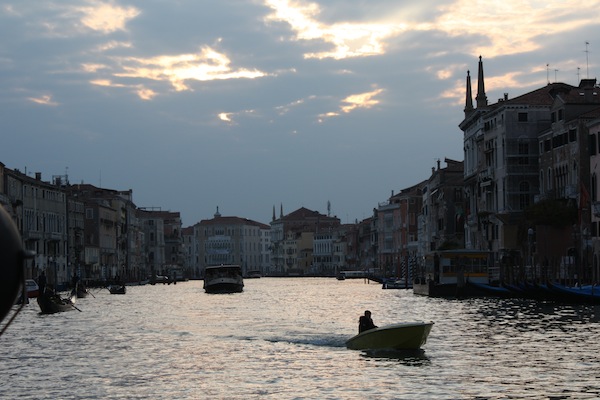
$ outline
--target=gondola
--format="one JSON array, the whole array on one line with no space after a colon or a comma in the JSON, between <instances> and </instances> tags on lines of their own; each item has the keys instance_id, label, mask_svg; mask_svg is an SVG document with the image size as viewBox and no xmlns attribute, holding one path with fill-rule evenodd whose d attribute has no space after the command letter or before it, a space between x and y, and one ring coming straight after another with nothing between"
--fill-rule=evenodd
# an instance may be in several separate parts
<instances>
[{"instance_id":1,"label":"gondola","mask_svg":"<svg viewBox=\"0 0 600 400\"><path fill-rule=\"evenodd\" d=\"M64 298L57 294L49 293L47 292L42 295L37 297L37 301L40 308L42 314L52 314L60 312L70 311L76 309L74 305L74 297Z\"/></svg>"},{"instance_id":2,"label":"gondola","mask_svg":"<svg viewBox=\"0 0 600 400\"><path fill-rule=\"evenodd\" d=\"M124 285L110 285L108 288L108 289L111 294L125 294L126 292L126 286Z\"/></svg>"}]
</instances>

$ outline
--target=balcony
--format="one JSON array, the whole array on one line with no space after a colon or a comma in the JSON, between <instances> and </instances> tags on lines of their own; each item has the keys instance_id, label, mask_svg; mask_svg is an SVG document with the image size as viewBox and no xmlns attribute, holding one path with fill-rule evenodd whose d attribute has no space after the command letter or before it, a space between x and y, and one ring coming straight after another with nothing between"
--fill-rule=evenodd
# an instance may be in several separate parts
<instances>
[{"instance_id":1,"label":"balcony","mask_svg":"<svg viewBox=\"0 0 600 400\"><path fill-rule=\"evenodd\" d=\"M494 179L494 173L495 171L493 167L488 167L479 172L479 177L481 181L489 181Z\"/></svg>"}]
</instances>

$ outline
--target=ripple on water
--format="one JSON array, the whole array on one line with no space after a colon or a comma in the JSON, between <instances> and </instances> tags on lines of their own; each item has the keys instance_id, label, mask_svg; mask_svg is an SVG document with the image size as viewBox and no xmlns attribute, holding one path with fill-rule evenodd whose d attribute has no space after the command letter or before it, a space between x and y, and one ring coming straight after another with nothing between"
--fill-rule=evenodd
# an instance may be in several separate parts
<instances>
[{"instance_id":1,"label":"ripple on water","mask_svg":"<svg viewBox=\"0 0 600 400\"><path fill-rule=\"evenodd\" d=\"M404 290L382 290L380 285L366 284L361 280L261 278L247 281L245 292L231 295L206 295L202 289L202 282L133 287L123 296L110 295L105 289L76 303L82 311L40 317L34 303L29 305L0 339L3 350L0 363L0 398L146 399L253 398L293 399L300 398L347 399L375 398L388 399L480 399L600 398L600 333L598 307L497 299L447 300L421 297ZM382 351L366 352L346 350L345 340L356 333L358 317L366 309L371 309L377 325L414 320L433 320L435 324L424 350L415 353Z\"/></svg>"}]
</instances>

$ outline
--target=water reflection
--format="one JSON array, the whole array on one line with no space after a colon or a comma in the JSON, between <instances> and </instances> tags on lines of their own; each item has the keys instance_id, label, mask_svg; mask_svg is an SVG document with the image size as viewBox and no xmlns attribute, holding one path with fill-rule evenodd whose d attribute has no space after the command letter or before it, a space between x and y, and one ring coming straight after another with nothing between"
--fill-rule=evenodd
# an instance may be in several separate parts
<instances>
[{"instance_id":1,"label":"water reflection","mask_svg":"<svg viewBox=\"0 0 600 400\"><path fill-rule=\"evenodd\" d=\"M409 291L392 291L350 280L263 278L249 281L243 293L223 296L206 295L200 282L130 288L125 296L115 296L103 291L76 304L84 311L39 317L37 305L29 304L0 339L0 373L5 379L0 385L0 398L37 398L44 392L47 398L132 399L246 399L250 398L287 399L309 398L350 399L362 398L403 399L545 398L563 396L573 399L600 398L598 367L600 363L600 307L565 305L513 299L478 299L452 301L415 296ZM366 308L372 310L379 326L404 321L433 320L435 324L424 348L417 351L358 351L345 349L345 341L356 333L358 318Z\"/></svg>"},{"instance_id":2,"label":"water reflection","mask_svg":"<svg viewBox=\"0 0 600 400\"><path fill-rule=\"evenodd\" d=\"M377 349L375 350L366 350L361 352L361 356L367 358L396 360L401 364L408 366L415 366L419 367L423 366L430 365L431 361L427 355L424 349L399 350L387 349Z\"/></svg>"}]
</instances>

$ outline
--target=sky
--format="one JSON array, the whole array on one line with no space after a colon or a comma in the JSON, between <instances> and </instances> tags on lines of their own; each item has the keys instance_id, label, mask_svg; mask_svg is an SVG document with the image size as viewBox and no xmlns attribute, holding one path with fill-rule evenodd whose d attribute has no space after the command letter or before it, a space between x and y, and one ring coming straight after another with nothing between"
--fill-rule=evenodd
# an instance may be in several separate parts
<instances>
[{"instance_id":1,"label":"sky","mask_svg":"<svg viewBox=\"0 0 600 400\"><path fill-rule=\"evenodd\" d=\"M462 131L457 127L464 115L466 74L470 69L475 97L479 55L483 59L486 93L490 104L508 94L510 99L556 81L577 85L580 79L597 77L600 54L600 1L578 1L376 0L216 0L54 0L4 0L0 5L0 143L0 160L5 166L50 181L54 175L67 175L71 184L86 183L113 190L132 190L135 205L181 213L184 227L212 217L218 208L221 215L242 217L268 224L275 208L277 217L303 207L337 216L345 224L371 217L372 210L394 193L428 179L439 159L463 160Z\"/></svg>"}]
</instances>

